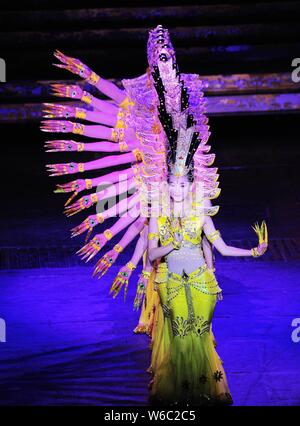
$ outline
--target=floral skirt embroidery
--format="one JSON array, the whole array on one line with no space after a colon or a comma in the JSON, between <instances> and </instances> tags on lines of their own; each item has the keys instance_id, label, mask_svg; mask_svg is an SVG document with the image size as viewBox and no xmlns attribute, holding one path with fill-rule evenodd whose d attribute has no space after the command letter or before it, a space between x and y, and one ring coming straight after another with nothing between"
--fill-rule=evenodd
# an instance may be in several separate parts
<instances>
[{"instance_id":1,"label":"floral skirt embroidery","mask_svg":"<svg viewBox=\"0 0 300 426\"><path fill-rule=\"evenodd\" d=\"M151 374L152 378L149 384L149 403L155 405L204 405L229 404L233 403L222 362L215 349L216 344L212 331L211 324L217 299L216 294L221 291L213 273L207 269L206 264L190 274L180 275L168 272L166 263L160 264L155 276L150 281L153 288L152 295L156 293L157 299L152 298L152 315L151 320L148 324L148 333L151 338L151 365L147 371ZM144 305L144 315L146 310Z\"/></svg>"}]
</instances>

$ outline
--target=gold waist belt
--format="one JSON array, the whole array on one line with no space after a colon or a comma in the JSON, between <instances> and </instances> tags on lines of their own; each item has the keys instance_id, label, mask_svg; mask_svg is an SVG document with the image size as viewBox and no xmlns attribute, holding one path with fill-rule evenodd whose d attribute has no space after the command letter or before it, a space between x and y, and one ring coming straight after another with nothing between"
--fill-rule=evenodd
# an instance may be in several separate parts
<instances>
[{"instance_id":1,"label":"gold waist belt","mask_svg":"<svg viewBox=\"0 0 300 426\"><path fill-rule=\"evenodd\" d=\"M219 286L214 274L214 273L208 270L206 263L202 265L194 271L192 273L188 274L183 270L182 274L178 274L170 271L169 272L166 263L161 263L158 267L155 280L156 284L167 283L169 287L176 287L177 290L182 287L186 285L191 286L200 291L207 294L214 295L221 292L222 290Z\"/></svg>"}]
</instances>

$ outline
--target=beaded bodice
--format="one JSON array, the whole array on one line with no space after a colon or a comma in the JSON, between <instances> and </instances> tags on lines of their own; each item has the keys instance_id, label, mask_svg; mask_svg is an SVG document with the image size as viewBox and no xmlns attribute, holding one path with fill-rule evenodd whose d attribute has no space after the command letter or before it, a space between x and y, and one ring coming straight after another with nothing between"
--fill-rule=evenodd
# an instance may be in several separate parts
<instances>
[{"instance_id":1,"label":"beaded bodice","mask_svg":"<svg viewBox=\"0 0 300 426\"><path fill-rule=\"evenodd\" d=\"M203 218L195 216L191 216L183 218L170 218L165 216L163 217L159 217L157 223L158 223L158 227L160 242L162 246L168 245L172 239L175 232L180 232L183 236L182 247L190 247L199 246L201 242L201 238L203 223Z\"/></svg>"}]
</instances>

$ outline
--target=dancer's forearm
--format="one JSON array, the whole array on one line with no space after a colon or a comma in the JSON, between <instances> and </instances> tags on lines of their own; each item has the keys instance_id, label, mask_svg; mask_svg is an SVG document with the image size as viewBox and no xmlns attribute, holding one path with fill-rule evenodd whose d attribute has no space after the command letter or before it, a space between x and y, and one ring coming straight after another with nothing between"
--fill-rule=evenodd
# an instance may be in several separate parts
<instances>
[{"instance_id":1,"label":"dancer's forearm","mask_svg":"<svg viewBox=\"0 0 300 426\"><path fill-rule=\"evenodd\" d=\"M212 220L210 216L205 216L205 222L203 228L207 238L222 255L224 256L245 257L249 256L255 257L260 256L265 253L267 246L267 240L265 241L263 240L267 239L267 230L265 230L266 237L261 235L258 246L251 249L245 249L237 247L227 245L221 236L220 231L216 229ZM259 230L257 234L263 233L263 230Z\"/></svg>"},{"instance_id":2,"label":"dancer's forearm","mask_svg":"<svg viewBox=\"0 0 300 426\"><path fill-rule=\"evenodd\" d=\"M146 249L145 242L145 238L142 236L140 236L136 245L131 261L135 266L137 266L143 255Z\"/></svg>"},{"instance_id":3,"label":"dancer's forearm","mask_svg":"<svg viewBox=\"0 0 300 426\"><path fill-rule=\"evenodd\" d=\"M165 256L175 249L171 243L165 246L157 247L156 247L149 249L149 253L148 254L150 262L152 262L157 259Z\"/></svg>"},{"instance_id":4,"label":"dancer's forearm","mask_svg":"<svg viewBox=\"0 0 300 426\"><path fill-rule=\"evenodd\" d=\"M218 251L224 256L236 256L241 257L252 256L251 250L247 249L240 248L232 246L225 244L225 246L222 246ZM217 249L217 245L215 245L216 247Z\"/></svg>"},{"instance_id":5,"label":"dancer's forearm","mask_svg":"<svg viewBox=\"0 0 300 426\"><path fill-rule=\"evenodd\" d=\"M107 96L114 100L119 104L120 103L124 100L126 96L125 92L126 91L119 88L113 83L107 80L102 77L101 76L96 85L97 89Z\"/></svg>"}]
</instances>

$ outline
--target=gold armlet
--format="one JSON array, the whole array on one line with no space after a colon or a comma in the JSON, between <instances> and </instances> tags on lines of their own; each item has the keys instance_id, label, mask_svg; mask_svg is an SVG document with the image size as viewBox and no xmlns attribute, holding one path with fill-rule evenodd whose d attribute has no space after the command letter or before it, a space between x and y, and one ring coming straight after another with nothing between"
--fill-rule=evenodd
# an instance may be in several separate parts
<instances>
[{"instance_id":1,"label":"gold armlet","mask_svg":"<svg viewBox=\"0 0 300 426\"><path fill-rule=\"evenodd\" d=\"M134 271L132 270L136 269L136 265L132 264L134 263L130 261L130 263L129 261L126 265L130 271Z\"/></svg>"},{"instance_id":2,"label":"gold armlet","mask_svg":"<svg viewBox=\"0 0 300 426\"><path fill-rule=\"evenodd\" d=\"M209 235L207 236L207 240L208 239L210 243L212 243L219 238L220 238L221 235L219 230L217 230L215 231Z\"/></svg>"}]
</instances>

